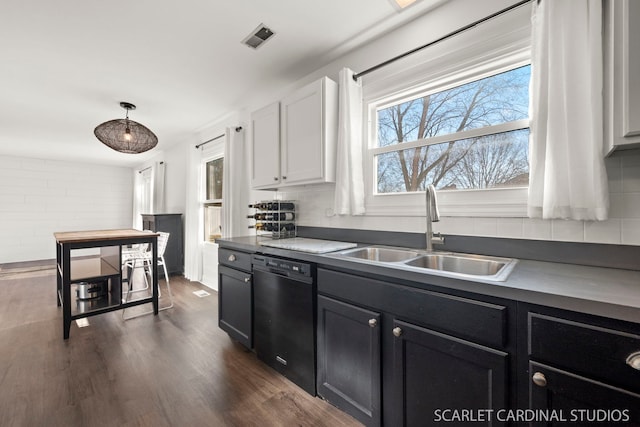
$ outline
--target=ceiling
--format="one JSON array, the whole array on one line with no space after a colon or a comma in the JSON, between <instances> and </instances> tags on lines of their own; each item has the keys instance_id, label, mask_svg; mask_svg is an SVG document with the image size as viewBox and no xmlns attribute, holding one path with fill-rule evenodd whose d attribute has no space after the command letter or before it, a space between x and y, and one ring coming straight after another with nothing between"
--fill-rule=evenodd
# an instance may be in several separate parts
<instances>
[{"instance_id":1,"label":"ceiling","mask_svg":"<svg viewBox=\"0 0 640 427\"><path fill-rule=\"evenodd\" d=\"M140 164L161 150L183 141L207 124L246 105L247 99L264 88L293 83L356 47L426 12L441 0L423 0L399 13L388 0L324 0L315 2L295 0L236 0L224 2L217 0L189 0L175 1L21 0L1 2L0 11L0 155L6 155L130 166ZM138 105L129 117L151 128L159 137L158 147L145 154L129 155L115 152L98 141L92 133L98 123L125 116L119 101L127 101ZM268 26L277 34L256 51L240 42L261 23Z\"/></svg>"}]
</instances>

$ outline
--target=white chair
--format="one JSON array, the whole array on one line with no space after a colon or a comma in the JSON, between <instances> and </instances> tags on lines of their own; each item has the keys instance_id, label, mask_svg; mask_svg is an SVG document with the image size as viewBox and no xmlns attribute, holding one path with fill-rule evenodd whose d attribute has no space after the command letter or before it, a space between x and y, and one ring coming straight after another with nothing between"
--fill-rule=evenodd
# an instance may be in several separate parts
<instances>
[{"instance_id":1,"label":"white chair","mask_svg":"<svg viewBox=\"0 0 640 427\"><path fill-rule=\"evenodd\" d=\"M125 302L129 300L131 293L142 291L149 288L149 284L147 276L153 274L152 268L155 268L156 264L152 258L152 251L150 245L142 245L135 250L127 251L125 255L123 251L123 263L127 269L131 272L128 278L128 284L124 299ZM164 253L166 249L170 233L162 232L158 232L157 249L158 254L157 265L162 266L168 293L170 304L164 307L160 307L158 311L166 310L173 307L173 301L169 278L164 257ZM141 289L133 290L133 283L134 273L137 268L143 268L143 276L145 283L145 287ZM126 320L143 315L153 313L153 311L145 312L125 319L125 311L123 308L122 313L123 320ZM160 287L158 284L158 296L161 297Z\"/></svg>"},{"instance_id":2,"label":"white chair","mask_svg":"<svg viewBox=\"0 0 640 427\"><path fill-rule=\"evenodd\" d=\"M123 302L125 302L129 293L141 292L147 290L149 287L148 281L145 274L144 278L145 280L145 287L138 289L132 289L133 274L138 266L137 265L137 260L141 260L145 256L143 253L147 251L148 243L142 244L135 244L122 249L122 271L127 271L127 278L122 280L127 283L127 287L124 293Z\"/></svg>"}]
</instances>

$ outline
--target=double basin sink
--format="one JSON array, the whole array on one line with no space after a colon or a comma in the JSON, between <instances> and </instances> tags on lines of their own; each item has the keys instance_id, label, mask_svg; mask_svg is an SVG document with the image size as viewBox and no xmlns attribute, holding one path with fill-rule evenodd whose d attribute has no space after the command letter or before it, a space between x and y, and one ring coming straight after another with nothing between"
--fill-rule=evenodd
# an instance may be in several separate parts
<instances>
[{"instance_id":1,"label":"double basin sink","mask_svg":"<svg viewBox=\"0 0 640 427\"><path fill-rule=\"evenodd\" d=\"M374 264L391 266L409 271L414 271L460 278L475 278L496 281L505 281L517 262L517 259L447 252L429 252L409 249L391 248L380 246L370 246L340 251L329 255Z\"/></svg>"}]
</instances>

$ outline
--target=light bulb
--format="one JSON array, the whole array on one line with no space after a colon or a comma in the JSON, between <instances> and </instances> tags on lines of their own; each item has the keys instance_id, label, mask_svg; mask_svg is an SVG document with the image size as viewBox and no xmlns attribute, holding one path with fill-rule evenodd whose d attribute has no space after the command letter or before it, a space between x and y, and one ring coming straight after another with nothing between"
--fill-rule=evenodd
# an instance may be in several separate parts
<instances>
[{"instance_id":1,"label":"light bulb","mask_svg":"<svg viewBox=\"0 0 640 427\"><path fill-rule=\"evenodd\" d=\"M132 137L130 131L131 130L127 127L125 130L124 139L127 141L131 141Z\"/></svg>"}]
</instances>

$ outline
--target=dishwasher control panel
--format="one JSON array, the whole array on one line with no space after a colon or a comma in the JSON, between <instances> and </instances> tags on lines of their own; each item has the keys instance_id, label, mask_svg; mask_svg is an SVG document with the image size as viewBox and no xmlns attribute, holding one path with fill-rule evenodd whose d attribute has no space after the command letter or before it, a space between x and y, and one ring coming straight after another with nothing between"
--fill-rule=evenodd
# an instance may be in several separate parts
<instances>
[{"instance_id":1,"label":"dishwasher control panel","mask_svg":"<svg viewBox=\"0 0 640 427\"><path fill-rule=\"evenodd\" d=\"M311 265L309 264L291 260L259 255L254 255L252 261L253 266L265 269L287 275L295 275L307 277L311 277Z\"/></svg>"}]
</instances>

